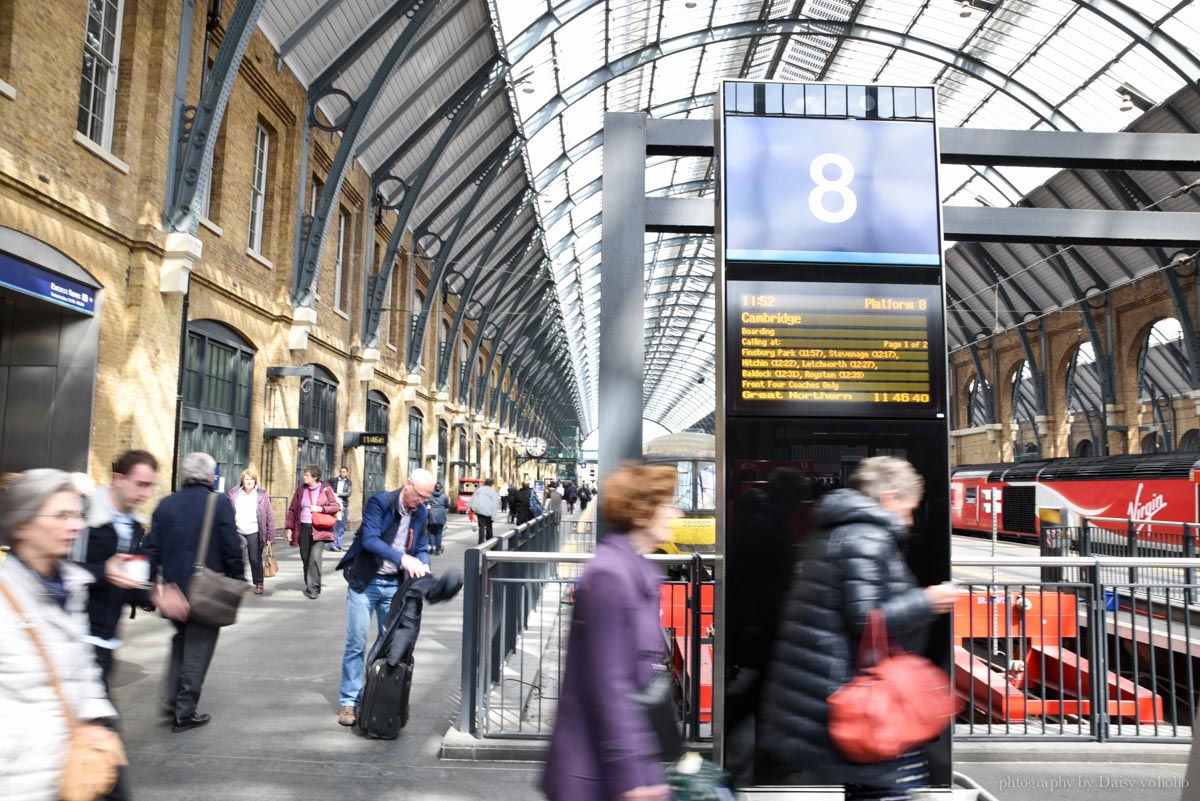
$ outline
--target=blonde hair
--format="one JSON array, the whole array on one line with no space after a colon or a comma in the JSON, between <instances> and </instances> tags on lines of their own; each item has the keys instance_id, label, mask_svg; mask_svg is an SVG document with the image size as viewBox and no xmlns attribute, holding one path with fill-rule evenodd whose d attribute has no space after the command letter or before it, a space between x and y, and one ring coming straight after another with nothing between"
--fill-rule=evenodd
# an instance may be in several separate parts
<instances>
[{"instance_id":1,"label":"blonde hair","mask_svg":"<svg viewBox=\"0 0 1200 801\"><path fill-rule=\"evenodd\" d=\"M245 479L248 477L252 478L256 484L260 483L259 475L253 467L248 467L242 471L239 480L239 484L244 484Z\"/></svg>"},{"instance_id":2,"label":"blonde hair","mask_svg":"<svg viewBox=\"0 0 1200 801\"><path fill-rule=\"evenodd\" d=\"M924 480L911 464L905 460L889 456L868 457L860 461L848 481L848 486L878 502L884 494L891 492L902 498L920 500L924 489Z\"/></svg>"}]
</instances>

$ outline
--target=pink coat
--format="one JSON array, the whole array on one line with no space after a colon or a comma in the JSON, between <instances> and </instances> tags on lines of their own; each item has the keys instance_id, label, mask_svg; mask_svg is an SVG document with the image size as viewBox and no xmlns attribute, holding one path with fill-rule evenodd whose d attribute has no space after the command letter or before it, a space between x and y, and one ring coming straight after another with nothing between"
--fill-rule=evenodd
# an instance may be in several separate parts
<instances>
[{"instance_id":1,"label":"pink coat","mask_svg":"<svg viewBox=\"0 0 1200 801\"><path fill-rule=\"evenodd\" d=\"M301 493L310 490L302 482L295 491L287 512L285 528L299 534L301 513ZM339 512L340 507L330 485L320 481L316 489L317 497L321 502L318 507L314 507L314 511L322 511L328 514L335 515ZM334 541L334 530L332 526L328 528L319 528L313 525L313 541Z\"/></svg>"}]
</instances>

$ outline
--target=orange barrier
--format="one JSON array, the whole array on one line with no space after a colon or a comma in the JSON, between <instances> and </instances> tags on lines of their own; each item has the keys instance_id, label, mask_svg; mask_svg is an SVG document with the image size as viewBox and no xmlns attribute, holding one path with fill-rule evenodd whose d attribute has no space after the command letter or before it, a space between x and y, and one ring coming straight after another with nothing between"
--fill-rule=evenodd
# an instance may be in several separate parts
<instances>
[{"instance_id":1,"label":"orange barrier","mask_svg":"<svg viewBox=\"0 0 1200 801\"><path fill-rule=\"evenodd\" d=\"M1038 590L1024 593L974 593L956 602L953 624L955 684L959 696L981 713L1000 722L1018 722L1031 718L1063 719L1088 716L1091 711L1091 675L1089 661L1063 646L1061 641L1078 637L1078 599L1071 593ZM1108 670L1106 680L1107 711L1111 718L1150 724L1164 722L1163 701L1158 694ZM999 668L963 647L967 639L1012 639L1024 661L1010 663L1020 669Z\"/></svg>"}]
</instances>

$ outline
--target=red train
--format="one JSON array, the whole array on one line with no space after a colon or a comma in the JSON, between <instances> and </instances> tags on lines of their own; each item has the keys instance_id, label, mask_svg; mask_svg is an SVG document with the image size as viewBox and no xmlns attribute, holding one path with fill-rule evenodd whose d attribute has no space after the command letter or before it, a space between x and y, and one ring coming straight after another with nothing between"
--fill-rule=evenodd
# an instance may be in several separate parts
<instances>
[{"instance_id":1,"label":"red train","mask_svg":"<svg viewBox=\"0 0 1200 801\"><path fill-rule=\"evenodd\" d=\"M1159 530L1181 530L1166 523L1200 523L1200 453L1173 453L1122 456L1053 459L1020 463L964 466L952 470L951 487L952 525L955 532L991 534L994 520L998 535L1036 540L1042 526L1080 527L1082 519L1108 518L1163 522ZM1152 523L1138 526L1143 531L1156 528Z\"/></svg>"}]
</instances>

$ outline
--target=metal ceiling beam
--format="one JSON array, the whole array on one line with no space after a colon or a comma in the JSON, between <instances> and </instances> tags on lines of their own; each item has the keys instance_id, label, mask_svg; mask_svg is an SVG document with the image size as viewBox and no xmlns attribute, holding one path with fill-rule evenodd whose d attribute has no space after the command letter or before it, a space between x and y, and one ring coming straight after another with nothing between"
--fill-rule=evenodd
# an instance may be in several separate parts
<instances>
[{"instance_id":1,"label":"metal ceiling beam","mask_svg":"<svg viewBox=\"0 0 1200 801\"><path fill-rule=\"evenodd\" d=\"M1050 244L1072 244L1137 246L1152 242L1171 247L1200 247L1200 214L1171 212L1148 214L1137 212L1081 209L961 207L954 206L943 209L945 239L987 242L1032 242Z\"/></svg>"},{"instance_id":2,"label":"metal ceiling beam","mask_svg":"<svg viewBox=\"0 0 1200 801\"><path fill-rule=\"evenodd\" d=\"M164 228L169 231L196 233L199 223L199 188L209 182L217 138L238 71L251 37L267 0L244 0L238 3L227 26L211 70L204 84L197 106L184 105L186 90L194 0L189 0L182 5L182 34L188 37L182 42L172 120L172 147L169 155L167 201L164 214ZM207 64L208 54L201 56Z\"/></svg>"},{"instance_id":3,"label":"metal ceiling beam","mask_svg":"<svg viewBox=\"0 0 1200 801\"><path fill-rule=\"evenodd\" d=\"M961 165L1042 167L1088 169L1155 170L1173 169L1195 171L1200 160L1193 134L1175 133L1042 131L1018 131L970 128L940 128L940 163Z\"/></svg>"},{"instance_id":4,"label":"metal ceiling beam","mask_svg":"<svg viewBox=\"0 0 1200 801\"><path fill-rule=\"evenodd\" d=\"M383 305L385 293L394 271L396 257L410 217L434 169L449 145L465 125L475 105L486 92L486 76L482 69L469 79L452 98L457 104L448 103L438 110L450 118L450 122L431 151L405 184L405 194L396 210L396 216L378 273L368 281L367 316L377 333L379 315ZM371 178L371 197L377 193L381 184L395 178L387 173L393 165L385 163ZM410 269L410 292L414 270Z\"/></svg>"},{"instance_id":5,"label":"metal ceiling beam","mask_svg":"<svg viewBox=\"0 0 1200 801\"><path fill-rule=\"evenodd\" d=\"M451 326L446 346L447 353L443 353L437 368L437 385L440 390L445 390L449 382L450 369L453 365L453 350L450 344L457 341L463 325L467 308L471 301L475 290L496 248L520 217L530 199L528 195L515 197L515 202L505 209L504 219L496 228L485 249L478 258L474 271L461 291L458 304ZM488 226L485 230L492 230L492 226Z\"/></svg>"},{"instance_id":6,"label":"metal ceiling beam","mask_svg":"<svg viewBox=\"0 0 1200 801\"><path fill-rule=\"evenodd\" d=\"M482 174L476 173L474 189L467 204L460 212L447 238L441 241L430 272L429 289L416 316L413 336L409 338L406 368L411 372L417 368L424 345L430 312L438 298L438 290L444 277L445 268L460 235L465 228L475 209L499 175L503 173L505 166L505 156L510 152L511 142L506 142L482 161L486 167ZM376 327L367 331L367 340L373 342L377 337L378 321ZM373 307L368 313L366 322L370 323L370 314L375 312ZM424 233L418 228L418 234Z\"/></svg>"},{"instance_id":7,"label":"metal ceiling beam","mask_svg":"<svg viewBox=\"0 0 1200 801\"><path fill-rule=\"evenodd\" d=\"M1078 125L1038 94L1016 79L980 60L938 43L909 34L852 23L803 18L799 19L734 23L676 37L647 45L597 69L553 97L524 121L524 132L530 140L548 123L580 99L609 81L663 58L707 44L753 37L785 34L835 36L892 47L942 63L992 86L1059 130L1081 130Z\"/></svg>"},{"instance_id":8,"label":"metal ceiling beam","mask_svg":"<svg viewBox=\"0 0 1200 801\"><path fill-rule=\"evenodd\" d=\"M342 0L324 0L290 33L280 45L276 59L276 73L280 72L285 59L298 44L302 41L318 26L322 23L333 10L339 6Z\"/></svg>"},{"instance_id":9,"label":"metal ceiling beam","mask_svg":"<svg viewBox=\"0 0 1200 801\"><path fill-rule=\"evenodd\" d=\"M420 29L432 16L438 4L430 0L410 0L392 6L310 87L303 129L304 140L299 181L299 216L291 303L298 307L311 307L330 217L344 179L352 164L355 142L393 72L413 51L410 46ZM314 213L305 212L304 189L307 180L308 145L313 126L323 128L316 120L316 107L330 89L337 75L394 26L402 16L409 22L388 48L368 86L356 99L350 100L350 111L343 123L336 127L343 133Z\"/></svg>"}]
</instances>

